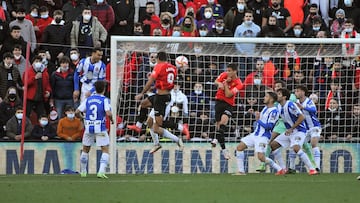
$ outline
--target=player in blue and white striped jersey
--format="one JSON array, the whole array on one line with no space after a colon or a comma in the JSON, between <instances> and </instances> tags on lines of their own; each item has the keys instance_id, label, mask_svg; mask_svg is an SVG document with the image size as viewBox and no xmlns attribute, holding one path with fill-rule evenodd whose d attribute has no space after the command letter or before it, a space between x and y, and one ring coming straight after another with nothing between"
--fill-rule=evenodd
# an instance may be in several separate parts
<instances>
[{"instance_id":1,"label":"player in blue and white striped jersey","mask_svg":"<svg viewBox=\"0 0 360 203\"><path fill-rule=\"evenodd\" d=\"M320 137L322 129L321 128L321 124L318 119L317 114L317 110L316 106L310 98L305 95L308 95L308 91L307 87L303 85L300 85L296 87L295 94L298 99L297 103L296 103L298 107L302 110L305 117L305 123L308 129L306 135L310 140L312 147L312 151L314 158L316 166L316 169L319 173L320 169L320 150L318 146L318 144Z\"/></svg>"},{"instance_id":2,"label":"player in blue and white striped jersey","mask_svg":"<svg viewBox=\"0 0 360 203\"><path fill-rule=\"evenodd\" d=\"M306 125L304 121L305 117L304 115L294 102L289 101L290 94L289 90L283 88L277 91L278 102L279 102L281 106L281 110L280 115L284 122L286 129L285 133L280 134L275 140L271 142L271 147L273 151L281 147L287 148L290 147L296 153L309 169L309 175L313 175L317 174L317 172L310 162L309 158L306 154L302 149L302 146L305 140L307 129ZM282 175L287 172L283 169L276 174Z\"/></svg>"},{"instance_id":3,"label":"player in blue and white striped jersey","mask_svg":"<svg viewBox=\"0 0 360 203\"><path fill-rule=\"evenodd\" d=\"M79 63L76 68L74 75L74 91L73 96L75 103L78 99L79 95L80 95L80 102L83 102L86 97L90 95L96 81L105 79L106 71L106 66L101 60L103 55L103 51L99 48L94 48L92 51L91 56L81 59ZM81 92L80 90L80 85L81 86Z\"/></svg>"},{"instance_id":4,"label":"player in blue and white striped jersey","mask_svg":"<svg viewBox=\"0 0 360 203\"><path fill-rule=\"evenodd\" d=\"M238 172L233 175L245 175L244 160L244 152L243 152L246 148L253 147L255 148L255 152L259 160L264 163L269 164L278 171L283 169L271 159L265 156L265 152L271 137L272 130L276 123L279 117L279 112L277 108L274 104L277 100L277 95L273 92L266 92L264 99L264 103L266 106L262 109L261 113L257 112L255 113L257 122L255 130L251 133L245 137L241 139L241 141L237 147L236 156L238 168Z\"/></svg>"},{"instance_id":5,"label":"player in blue and white striped jersey","mask_svg":"<svg viewBox=\"0 0 360 203\"><path fill-rule=\"evenodd\" d=\"M106 89L106 81L98 81L94 84L96 92L90 96L77 108L76 113L78 116L82 112L86 114L84 121L85 126L85 130L82 141L83 146L83 150L80 157L80 165L81 177L86 177L87 174L88 154L96 138L96 144L101 147L102 151L99 170L97 174L98 178L108 178L105 174L105 167L107 166L109 159L109 136L105 124L105 120L107 116L113 124L110 102L108 98L104 96Z\"/></svg>"}]
</instances>

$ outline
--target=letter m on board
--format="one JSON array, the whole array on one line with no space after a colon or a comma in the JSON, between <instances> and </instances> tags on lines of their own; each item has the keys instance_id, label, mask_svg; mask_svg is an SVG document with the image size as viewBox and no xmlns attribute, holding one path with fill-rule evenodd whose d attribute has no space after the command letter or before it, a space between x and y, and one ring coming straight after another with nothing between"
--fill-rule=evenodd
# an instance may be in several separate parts
<instances>
[{"instance_id":1,"label":"letter m on board","mask_svg":"<svg viewBox=\"0 0 360 203\"><path fill-rule=\"evenodd\" d=\"M7 150L6 153L6 174L13 174L13 170L15 170L15 174L24 174L25 172L26 167L27 169L27 174L34 174L34 150L25 150L24 152L23 161L19 161L18 156L16 150Z\"/></svg>"}]
</instances>

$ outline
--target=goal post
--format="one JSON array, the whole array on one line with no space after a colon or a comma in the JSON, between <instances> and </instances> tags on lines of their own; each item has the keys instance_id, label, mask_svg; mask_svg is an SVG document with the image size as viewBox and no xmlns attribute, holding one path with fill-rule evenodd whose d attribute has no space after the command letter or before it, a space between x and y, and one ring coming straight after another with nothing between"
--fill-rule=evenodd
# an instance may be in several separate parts
<instances>
[{"instance_id":1,"label":"goal post","mask_svg":"<svg viewBox=\"0 0 360 203\"><path fill-rule=\"evenodd\" d=\"M122 144L116 140L121 136L127 135L127 140L142 140L137 135L126 128L126 124L134 124L136 120L138 103L133 98L142 88L148 72L142 74L145 78L137 78L144 71L148 71L152 68L149 64L153 53L164 51L169 55L169 61L175 65L175 58L183 55L188 57L190 73L183 80L190 79L181 88L182 92L188 96L189 102L189 115L174 113L176 119L189 123L192 135L190 141L207 143L214 132L213 123L214 93L213 80L216 76L213 72L217 74L225 70L225 64L232 62L237 63L240 71L239 75L243 83L248 75L256 71L256 64L258 59L263 60L266 67L268 57L276 69L267 70L273 74L273 82L279 79L284 80L290 91L294 90L295 73L302 73L301 79L308 85L309 91L318 97L318 113L323 127L324 139L319 142L322 144L333 143L336 148L333 152L331 147L325 146L322 154L324 167L328 167L327 171L332 172L331 160L324 160L347 156L346 149L340 148L348 143L359 143L359 132L352 132L352 122L351 118L353 105L358 103L359 88L355 81L360 67L359 51L360 39L352 38L345 39L335 38L253 38L193 37L145 37L123 36L111 36L111 103L113 115L122 117L125 127L121 127L121 135L117 134L119 127L118 122L111 126L111 136L110 151L111 155L110 168L110 173L124 173L119 168L121 156L117 153L122 146L129 146L129 143ZM246 115L249 105L246 99L263 93L245 89L240 94L228 129L226 141L239 143L241 137L251 132L253 121L252 115ZM331 113L327 111L330 100L329 96L332 82L336 80L339 86L343 85L342 89L337 90L339 106L343 112L337 125L330 127L326 125L333 125ZM200 83L209 102L200 108L200 105L191 103L191 94L196 83ZM333 64L341 60L340 65L348 70L345 75L331 75L333 66L329 68L327 75L320 71L319 67L326 67L327 63ZM295 50L292 54L286 55L287 44L295 44ZM208 115L209 124L197 123L203 114ZM261 106L259 98L257 96L257 107ZM235 156L230 164L235 165ZM264 85L264 77L262 73L262 85ZM345 157L341 162L348 162ZM350 49L354 51L359 53L351 53ZM346 138L351 134L353 138ZM255 45L249 48L248 44ZM340 154L333 155L335 151ZM178 136L182 132L176 132ZM200 51L195 50L198 46ZM145 140L150 140L149 136ZM148 143L150 149L151 142Z\"/></svg>"}]
</instances>

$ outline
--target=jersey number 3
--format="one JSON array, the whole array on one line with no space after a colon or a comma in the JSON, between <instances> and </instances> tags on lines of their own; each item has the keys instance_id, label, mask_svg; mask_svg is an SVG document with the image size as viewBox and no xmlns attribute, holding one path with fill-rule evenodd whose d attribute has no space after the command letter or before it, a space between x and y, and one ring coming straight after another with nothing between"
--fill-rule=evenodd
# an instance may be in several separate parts
<instances>
[{"instance_id":1,"label":"jersey number 3","mask_svg":"<svg viewBox=\"0 0 360 203\"><path fill-rule=\"evenodd\" d=\"M97 118L97 106L95 105L91 105L89 109L90 109L91 113L89 116L89 119L92 120L96 120Z\"/></svg>"}]
</instances>

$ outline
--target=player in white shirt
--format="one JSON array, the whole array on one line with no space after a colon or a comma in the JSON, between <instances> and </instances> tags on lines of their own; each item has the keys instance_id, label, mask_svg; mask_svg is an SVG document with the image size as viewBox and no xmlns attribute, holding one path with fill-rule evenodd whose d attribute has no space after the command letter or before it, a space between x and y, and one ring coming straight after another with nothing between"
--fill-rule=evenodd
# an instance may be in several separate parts
<instances>
[{"instance_id":1,"label":"player in white shirt","mask_svg":"<svg viewBox=\"0 0 360 203\"><path fill-rule=\"evenodd\" d=\"M305 164L309 170L309 175L314 175L318 174L317 172L310 162L309 158L306 154L302 149L303 144L305 140L307 130L306 125L304 121L305 117L301 111L293 101L289 101L290 94L289 90L282 88L277 91L278 102L279 102L281 106L280 115L284 122L286 129L285 133L280 134L275 140L271 142L271 148L273 151L279 148L279 147L290 148L295 151L295 152ZM278 175L284 175L287 171L283 169L277 172Z\"/></svg>"},{"instance_id":2,"label":"player in white shirt","mask_svg":"<svg viewBox=\"0 0 360 203\"><path fill-rule=\"evenodd\" d=\"M86 177L87 174L88 154L96 138L96 145L101 147L102 151L99 170L96 177L103 178L108 178L105 174L105 169L108 164L109 158L109 136L105 124L105 120L107 116L109 118L111 123L113 123L110 102L108 98L104 96L106 89L106 81L98 81L94 84L96 92L90 96L76 109L76 114L80 116L80 112L86 113L84 121L85 126L85 130L82 141L83 149L80 158L80 167L81 177Z\"/></svg>"},{"instance_id":3,"label":"player in white shirt","mask_svg":"<svg viewBox=\"0 0 360 203\"><path fill-rule=\"evenodd\" d=\"M83 102L85 98L91 94L94 86L94 83L99 80L104 80L105 78L106 70L106 66L101 60L103 55L103 51L99 48L94 48L92 51L91 56L81 59L75 70L74 75L74 91L73 96L75 103L78 99L79 95L80 95L80 102ZM81 84L81 91L80 90L80 82Z\"/></svg>"},{"instance_id":4,"label":"player in white shirt","mask_svg":"<svg viewBox=\"0 0 360 203\"><path fill-rule=\"evenodd\" d=\"M271 159L265 156L265 152L268 145L271 137L272 130L276 123L279 117L279 113L277 108L274 104L277 100L277 95L273 92L266 92L264 99L264 103L266 106L262 109L261 113L257 112L255 113L255 117L257 121L256 127L254 131L250 134L243 138L242 138L240 143L237 147L236 156L238 168L238 172L233 175L245 175L244 158L244 150L251 147L255 148L255 152L259 160L264 163L268 164L279 172L283 169Z\"/></svg>"},{"instance_id":5,"label":"player in white shirt","mask_svg":"<svg viewBox=\"0 0 360 203\"><path fill-rule=\"evenodd\" d=\"M316 166L316 169L319 173L320 169L320 150L318 146L318 144L320 137L322 129L321 128L321 124L318 119L317 114L317 110L316 106L312 100L308 97L305 95L308 95L308 91L307 87L303 85L300 85L296 87L295 94L298 99L297 104L296 102L297 105L302 111L305 117L305 123L308 129L306 135L308 140L309 138L312 146L312 151L314 158ZM292 163L292 160L290 160L290 168L294 167L296 163Z\"/></svg>"}]
</instances>

